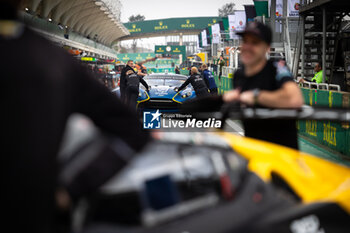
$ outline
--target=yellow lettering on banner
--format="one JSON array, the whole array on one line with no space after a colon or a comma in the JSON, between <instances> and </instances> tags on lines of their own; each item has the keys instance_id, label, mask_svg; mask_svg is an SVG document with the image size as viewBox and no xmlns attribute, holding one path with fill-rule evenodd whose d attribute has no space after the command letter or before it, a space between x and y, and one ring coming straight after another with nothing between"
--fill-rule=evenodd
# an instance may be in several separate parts
<instances>
[{"instance_id":1,"label":"yellow lettering on banner","mask_svg":"<svg viewBox=\"0 0 350 233\"><path fill-rule=\"evenodd\" d=\"M332 107L333 97L332 93L333 92L329 91L329 107L331 108Z\"/></svg>"},{"instance_id":2,"label":"yellow lettering on banner","mask_svg":"<svg viewBox=\"0 0 350 233\"><path fill-rule=\"evenodd\" d=\"M155 30L159 30L168 29L167 25L162 25L164 26L155 26L154 28Z\"/></svg>"},{"instance_id":3,"label":"yellow lettering on banner","mask_svg":"<svg viewBox=\"0 0 350 233\"><path fill-rule=\"evenodd\" d=\"M316 138L317 134L317 121L315 120L309 120L305 122L306 126L306 133L312 136L315 136Z\"/></svg>"},{"instance_id":4,"label":"yellow lettering on banner","mask_svg":"<svg viewBox=\"0 0 350 233\"><path fill-rule=\"evenodd\" d=\"M129 32L133 32L133 33L137 32L141 32L141 28L132 28L134 29L129 29L128 28Z\"/></svg>"},{"instance_id":5,"label":"yellow lettering on banner","mask_svg":"<svg viewBox=\"0 0 350 233\"><path fill-rule=\"evenodd\" d=\"M194 28L195 26L195 24L183 24L182 23L181 28Z\"/></svg>"},{"instance_id":6,"label":"yellow lettering on banner","mask_svg":"<svg viewBox=\"0 0 350 233\"><path fill-rule=\"evenodd\" d=\"M154 29L155 30L159 30L168 29L167 25L163 25L163 23L161 20L159 23L159 26L155 26Z\"/></svg>"},{"instance_id":7,"label":"yellow lettering on banner","mask_svg":"<svg viewBox=\"0 0 350 233\"><path fill-rule=\"evenodd\" d=\"M324 130L323 133L323 140L327 142L329 144L336 146L336 127L331 126L329 121L326 125L326 123L323 123Z\"/></svg>"},{"instance_id":8,"label":"yellow lettering on banner","mask_svg":"<svg viewBox=\"0 0 350 233\"><path fill-rule=\"evenodd\" d=\"M313 92L311 89L309 92L309 105L312 106L313 100L312 102L313 98Z\"/></svg>"}]
</instances>

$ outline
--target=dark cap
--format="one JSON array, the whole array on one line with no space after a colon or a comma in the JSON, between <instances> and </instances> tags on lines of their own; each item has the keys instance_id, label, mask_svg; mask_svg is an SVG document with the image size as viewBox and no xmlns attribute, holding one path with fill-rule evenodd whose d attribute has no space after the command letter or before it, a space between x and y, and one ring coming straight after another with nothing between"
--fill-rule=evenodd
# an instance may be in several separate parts
<instances>
[{"instance_id":1,"label":"dark cap","mask_svg":"<svg viewBox=\"0 0 350 233\"><path fill-rule=\"evenodd\" d=\"M270 45L272 41L272 32L270 28L266 25L260 22L253 21L255 22L253 22L248 23L248 24L244 30L245 31L238 32L235 34L242 36L243 36L246 34L250 34L254 35L259 38L263 41Z\"/></svg>"}]
</instances>

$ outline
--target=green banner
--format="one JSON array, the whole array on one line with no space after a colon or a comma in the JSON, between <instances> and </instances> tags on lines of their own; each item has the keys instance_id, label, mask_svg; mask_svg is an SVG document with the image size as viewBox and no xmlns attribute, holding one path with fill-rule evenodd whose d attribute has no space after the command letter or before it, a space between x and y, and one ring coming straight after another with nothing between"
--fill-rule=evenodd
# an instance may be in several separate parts
<instances>
[{"instance_id":1,"label":"green banner","mask_svg":"<svg viewBox=\"0 0 350 233\"><path fill-rule=\"evenodd\" d=\"M186 46L160 46L156 45L155 48L155 54L166 54L177 55L186 53Z\"/></svg>"},{"instance_id":2,"label":"green banner","mask_svg":"<svg viewBox=\"0 0 350 233\"><path fill-rule=\"evenodd\" d=\"M163 46L156 45L155 48L155 54L163 54L178 55L182 55L182 63L186 58L186 46L170 46L172 45L165 46L161 45Z\"/></svg>"},{"instance_id":3,"label":"green banner","mask_svg":"<svg viewBox=\"0 0 350 233\"><path fill-rule=\"evenodd\" d=\"M298 121L297 128L298 126L299 133L345 155L350 155L350 142L349 123L340 123L325 121L318 121ZM320 90L301 88L304 99L305 104L312 106L320 106L332 108L333 107L347 107L344 103L344 98L346 98L345 93Z\"/></svg>"},{"instance_id":4,"label":"green banner","mask_svg":"<svg viewBox=\"0 0 350 233\"><path fill-rule=\"evenodd\" d=\"M267 1L263 1L259 0L261 1L254 1L254 4L256 12L256 16L265 16L267 18L269 17L268 6L268 1L266 0Z\"/></svg>"},{"instance_id":5,"label":"green banner","mask_svg":"<svg viewBox=\"0 0 350 233\"><path fill-rule=\"evenodd\" d=\"M220 21L221 21L221 17L190 17L186 18L172 18L156 20L149 20L136 22L124 23L124 26L130 31L130 36L134 36L140 34L153 33L157 33L177 31L185 31L202 30L207 27Z\"/></svg>"},{"instance_id":6,"label":"green banner","mask_svg":"<svg viewBox=\"0 0 350 233\"><path fill-rule=\"evenodd\" d=\"M148 59L154 58L155 57L155 53L123 53L121 54L117 54L117 58L125 63L129 60L133 60L135 62L142 61Z\"/></svg>"}]
</instances>

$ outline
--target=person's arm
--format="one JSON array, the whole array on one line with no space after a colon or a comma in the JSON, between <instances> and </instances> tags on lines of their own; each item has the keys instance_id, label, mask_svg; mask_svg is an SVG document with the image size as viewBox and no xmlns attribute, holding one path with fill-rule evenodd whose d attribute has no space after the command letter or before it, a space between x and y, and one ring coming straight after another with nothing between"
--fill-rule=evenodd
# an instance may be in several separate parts
<instances>
[{"instance_id":1,"label":"person's arm","mask_svg":"<svg viewBox=\"0 0 350 233\"><path fill-rule=\"evenodd\" d=\"M191 77L190 77L178 88L178 92L185 88L190 82Z\"/></svg>"},{"instance_id":2,"label":"person's arm","mask_svg":"<svg viewBox=\"0 0 350 233\"><path fill-rule=\"evenodd\" d=\"M249 105L254 105L257 101L257 104L267 107L276 108L300 108L304 103L302 95L299 87L294 82L290 81L284 83L281 88L275 91L260 91L257 97L256 101L255 100L254 91L248 91L241 93L239 98L242 103Z\"/></svg>"},{"instance_id":3,"label":"person's arm","mask_svg":"<svg viewBox=\"0 0 350 233\"><path fill-rule=\"evenodd\" d=\"M147 89L145 90L149 90L149 87L147 83L143 78L144 77L140 77L140 81L142 85Z\"/></svg>"},{"instance_id":4,"label":"person's arm","mask_svg":"<svg viewBox=\"0 0 350 233\"><path fill-rule=\"evenodd\" d=\"M316 73L315 75L311 80L311 82L316 82Z\"/></svg>"},{"instance_id":5,"label":"person's arm","mask_svg":"<svg viewBox=\"0 0 350 233\"><path fill-rule=\"evenodd\" d=\"M138 70L137 75L141 76L142 77L146 76L147 74L144 73L140 70Z\"/></svg>"},{"instance_id":6,"label":"person's arm","mask_svg":"<svg viewBox=\"0 0 350 233\"><path fill-rule=\"evenodd\" d=\"M233 89L235 90L231 90L227 92L223 95L223 98L224 102L232 102L239 101L240 99L240 90L238 89Z\"/></svg>"}]
</instances>

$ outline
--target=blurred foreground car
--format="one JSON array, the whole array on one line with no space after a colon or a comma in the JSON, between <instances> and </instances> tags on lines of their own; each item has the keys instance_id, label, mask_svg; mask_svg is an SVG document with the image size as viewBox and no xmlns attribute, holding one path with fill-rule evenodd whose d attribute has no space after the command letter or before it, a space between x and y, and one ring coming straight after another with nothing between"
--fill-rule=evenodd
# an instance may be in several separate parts
<instances>
[{"instance_id":1,"label":"blurred foreground car","mask_svg":"<svg viewBox=\"0 0 350 233\"><path fill-rule=\"evenodd\" d=\"M228 133L192 133L160 132L156 141L151 144L118 174L113 177L95 193L85 198L82 205L77 204L76 215L80 217L76 232L90 233L149 232L166 232L215 233L228 232L247 233L251 232L268 233L294 233L349 232L350 226L350 168L307 154L281 146Z\"/></svg>"}]
</instances>

